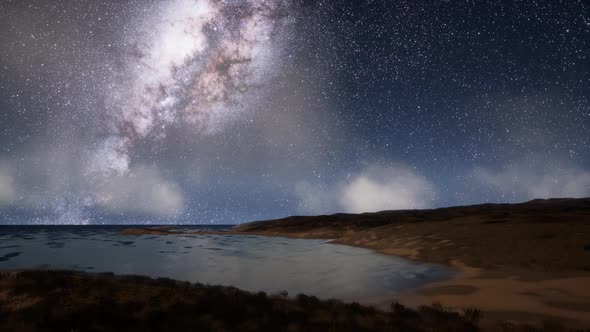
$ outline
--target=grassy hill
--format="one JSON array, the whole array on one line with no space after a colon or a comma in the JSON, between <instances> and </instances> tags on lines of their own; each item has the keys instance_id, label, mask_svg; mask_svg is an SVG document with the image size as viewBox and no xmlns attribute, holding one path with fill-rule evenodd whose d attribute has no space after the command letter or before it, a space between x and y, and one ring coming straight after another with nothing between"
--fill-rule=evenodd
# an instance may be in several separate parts
<instances>
[{"instance_id":1,"label":"grassy hill","mask_svg":"<svg viewBox=\"0 0 590 332\"><path fill-rule=\"evenodd\" d=\"M357 214L340 214L316 216L295 216L282 219L247 223L235 228L239 233L289 237L334 239L334 242L370 248L383 253L398 255L417 260L447 264L456 259L472 267L492 268L513 267L536 271L567 272L590 271L590 198L578 199L563 199L535 200L519 204L487 204L424 210L407 210Z\"/></svg>"}]
</instances>

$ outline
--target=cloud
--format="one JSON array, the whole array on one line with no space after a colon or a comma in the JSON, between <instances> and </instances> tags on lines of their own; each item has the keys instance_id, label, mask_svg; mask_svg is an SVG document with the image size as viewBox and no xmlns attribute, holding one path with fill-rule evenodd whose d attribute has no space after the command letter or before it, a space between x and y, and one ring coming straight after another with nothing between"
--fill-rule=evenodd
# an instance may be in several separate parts
<instances>
[{"instance_id":1,"label":"cloud","mask_svg":"<svg viewBox=\"0 0 590 332\"><path fill-rule=\"evenodd\" d=\"M434 186L424 177L415 173L412 169L402 165L388 166L373 165L350 177L345 181L329 186L314 185L307 182L301 182L296 185L295 192L300 202L300 207L303 212L315 214L319 213L342 212L357 213L401 209L412 209L427 208L431 206L436 197Z\"/></svg>"},{"instance_id":2,"label":"cloud","mask_svg":"<svg viewBox=\"0 0 590 332\"><path fill-rule=\"evenodd\" d=\"M0 164L0 206L10 205L12 203L16 200L17 196L14 180L11 169L7 165Z\"/></svg>"},{"instance_id":3,"label":"cloud","mask_svg":"<svg viewBox=\"0 0 590 332\"><path fill-rule=\"evenodd\" d=\"M81 159L61 148L48 147L44 149L27 151L27 161L11 160L0 163L0 207L7 206L17 200L21 206L34 210L47 212L51 217L51 222L63 224L91 222L91 216L89 212L95 208L108 213L125 213L163 217L174 216L184 210L184 199L182 191L175 182L164 177L157 166L138 164L131 167L125 166L125 171L108 173L94 172L85 172L86 165ZM18 177L13 169L19 169L21 173Z\"/></svg>"},{"instance_id":4,"label":"cloud","mask_svg":"<svg viewBox=\"0 0 590 332\"><path fill-rule=\"evenodd\" d=\"M418 175L408 168L399 167L395 168L391 167L387 168L375 167L371 167L363 172L355 178L345 188L342 193L340 200L341 205L347 210L351 212L377 211L381 210L392 209L425 208L431 206L433 200L435 196L433 187L426 178Z\"/></svg>"},{"instance_id":5,"label":"cloud","mask_svg":"<svg viewBox=\"0 0 590 332\"><path fill-rule=\"evenodd\" d=\"M179 186L172 181L163 178L158 169L154 166L150 166L140 165L133 168L127 173L122 175L113 176L107 180L97 185L95 203L100 206L112 212L125 212L154 215L159 216L172 216L182 212L184 205L184 200L182 192Z\"/></svg>"},{"instance_id":6,"label":"cloud","mask_svg":"<svg viewBox=\"0 0 590 332\"><path fill-rule=\"evenodd\" d=\"M305 213L315 214L319 214L332 212L336 212L335 207L337 192L332 188L325 188L319 185L315 185L306 181L302 181L295 184L295 194L299 201L300 210Z\"/></svg>"},{"instance_id":7,"label":"cloud","mask_svg":"<svg viewBox=\"0 0 590 332\"><path fill-rule=\"evenodd\" d=\"M493 170L486 168L476 168L473 172L474 178L481 184L489 187L500 194L504 197L508 197L514 200L542 198L567 197L581 197L590 196L590 171L585 170L573 165L551 162L543 160L524 159L519 161L511 163L498 170Z\"/></svg>"}]
</instances>

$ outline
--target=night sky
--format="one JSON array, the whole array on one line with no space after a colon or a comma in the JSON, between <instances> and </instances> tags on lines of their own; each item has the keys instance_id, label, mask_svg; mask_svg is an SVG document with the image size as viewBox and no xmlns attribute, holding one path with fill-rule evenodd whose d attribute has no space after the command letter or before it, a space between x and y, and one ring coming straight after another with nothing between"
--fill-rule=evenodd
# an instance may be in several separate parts
<instances>
[{"instance_id":1,"label":"night sky","mask_svg":"<svg viewBox=\"0 0 590 332\"><path fill-rule=\"evenodd\" d=\"M235 223L300 214L377 211L391 209L424 208L491 202L519 202L537 198L590 196L590 2L578 0L476 1L402 1L160 0L134 1L76 0L0 0L0 223Z\"/></svg>"}]
</instances>

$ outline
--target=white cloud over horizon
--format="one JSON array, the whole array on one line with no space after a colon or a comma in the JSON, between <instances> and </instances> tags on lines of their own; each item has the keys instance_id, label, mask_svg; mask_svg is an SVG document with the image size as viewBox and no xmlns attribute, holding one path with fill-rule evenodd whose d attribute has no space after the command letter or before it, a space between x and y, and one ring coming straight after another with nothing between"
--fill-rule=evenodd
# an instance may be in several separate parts
<instances>
[{"instance_id":1,"label":"white cloud over horizon","mask_svg":"<svg viewBox=\"0 0 590 332\"><path fill-rule=\"evenodd\" d=\"M590 196L590 171L585 170L575 165L560 163L554 163L542 160L528 160L524 159L519 161L508 164L498 170L494 170L487 168L475 168L472 174L478 183L488 187L504 196L511 197L516 200L523 199L550 198L562 198L566 197L577 198Z\"/></svg>"},{"instance_id":2,"label":"white cloud over horizon","mask_svg":"<svg viewBox=\"0 0 590 332\"><path fill-rule=\"evenodd\" d=\"M17 160L5 160L0 162L0 208L7 207L18 201L21 206L38 211L52 211L60 223L86 223L88 218L87 208L95 207L111 213L127 213L163 217L176 216L185 209L184 193L179 185L171 179L165 177L156 164L140 164L134 165L121 174L84 173L80 163L76 159L65 157L63 151L56 149L49 149L43 152L31 152L30 158L37 162L24 164ZM19 177L15 169L23 170ZM33 184L30 179L36 180Z\"/></svg>"},{"instance_id":3,"label":"white cloud over horizon","mask_svg":"<svg viewBox=\"0 0 590 332\"><path fill-rule=\"evenodd\" d=\"M433 203L437 196L434 185L427 179L406 166L398 164L392 166L372 165L338 183L326 186L317 185L306 182L300 182L295 185L295 192L302 212L311 214L341 212L356 213L401 209L418 209L432 207Z\"/></svg>"},{"instance_id":4,"label":"white cloud over horizon","mask_svg":"<svg viewBox=\"0 0 590 332\"><path fill-rule=\"evenodd\" d=\"M97 205L113 212L125 212L151 214L157 216L173 216L181 212L184 208L184 198L181 188L173 181L163 178L158 168L154 166L139 165L129 170L127 174L115 176L100 184L97 188L97 197L96 201Z\"/></svg>"}]
</instances>

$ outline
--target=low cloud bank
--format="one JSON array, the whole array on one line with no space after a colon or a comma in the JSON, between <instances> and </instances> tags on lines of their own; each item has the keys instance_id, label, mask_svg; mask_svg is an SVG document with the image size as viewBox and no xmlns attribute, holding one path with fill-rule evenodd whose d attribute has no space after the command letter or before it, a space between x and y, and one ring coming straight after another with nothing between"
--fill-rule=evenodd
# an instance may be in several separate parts
<instances>
[{"instance_id":1,"label":"low cloud bank","mask_svg":"<svg viewBox=\"0 0 590 332\"><path fill-rule=\"evenodd\" d=\"M97 196L96 202L98 206L101 206L113 212L125 212L149 214L157 216L171 216L182 212L183 208L184 200L182 192L179 186L174 182L163 178L158 169L154 166L148 166L142 165L131 169L129 172L123 175L113 176L99 185L96 192Z\"/></svg>"},{"instance_id":2,"label":"low cloud bank","mask_svg":"<svg viewBox=\"0 0 590 332\"><path fill-rule=\"evenodd\" d=\"M301 211L305 213L315 214L341 212L355 213L402 209L417 209L431 207L436 197L436 192L432 183L425 178L406 166L402 165L388 166L374 165L366 168L359 172L336 184L325 186L304 182L296 183L295 192L298 199Z\"/></svg>"},{"instance_id":3,"label":"low cloud bank","mask_svg":"<svg viewBox=\"0 0 590 332\"><path fill-rule=\"evenodd\" d=\"M90 223L88 212L94 209L101 209L106 212L115 214L124 213L160 217L172 217L184 211L185 200L181 187L170 178L165 177L156 165L137 164L120 174L108 174L83 172L83 167L75 160L64 156L60 151L50 149L51 153L32 153L28 156L35 162L22 163L17 160L0 161L0 208L17 204L35 211L44 211L53 216L50 222L59 223ZM23 170L19 177L15 169ZM53 155L57 158L52 159L47 155Z\"/></svg>"},{"instance_id":4,"label":"low cloud bank","mask_svg":"<svg viewBox=\"0 0 590 332\"><path fill-rule=\"evenodd\" d=\"M487 186L505 197L515 200L542 198L571 197L583 197L590 196L590 171L582 169L574 165L562 164L556 165L550 162L535 160L524 160L509 164L498 170L493 170L486 168L478 168L474 170L473 175L476 180L482 185Z\"/></svg>"}]
</instances>

